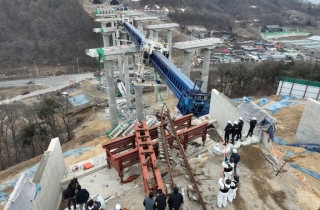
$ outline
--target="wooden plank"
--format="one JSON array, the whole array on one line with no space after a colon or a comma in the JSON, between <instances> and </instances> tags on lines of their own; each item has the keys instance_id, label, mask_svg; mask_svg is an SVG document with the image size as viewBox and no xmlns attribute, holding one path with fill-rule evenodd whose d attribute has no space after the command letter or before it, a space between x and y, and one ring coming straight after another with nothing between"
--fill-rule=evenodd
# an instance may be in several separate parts
<instances>
[{"instance_id":1,"label":"wooden plank","mask_svg":"<svg viewBox=\"0 0 320 210\"><path fill-rule=\"evenodd\" d=\"M146 165L149 160L150 160L150 156L148 156L143 163L143 165Z\"/></svg>"},{"instance_id":2,"label":"wooden plank","mask_svg":"<svg viewBox=\"0 0 320 210\"><path fill-rule=\"evenodd\" d=\"M149 154L155 152L152 150L144 150L139 153L143 154Z\"/></svg>"},{"instance_id":3,"label":"wooden plank","mask_svg":"<svg viewBox=\"0 0 320 210\"><path fill-rule=\"evenodd\" d=\"M142 135L137 137L141 139L142 138L147 138L151 137L146 135Z\"/></svg>"},{"instance_id":4,"label":"wooden plank","mask_svg":"<svg viewBox=\"0 0 320 210\"><path fill-rule=\"evenodd\" d=\"M138 145L141 146L151 145L151 143L149 142L143 142Z\"/></svg>"}]
</instances>

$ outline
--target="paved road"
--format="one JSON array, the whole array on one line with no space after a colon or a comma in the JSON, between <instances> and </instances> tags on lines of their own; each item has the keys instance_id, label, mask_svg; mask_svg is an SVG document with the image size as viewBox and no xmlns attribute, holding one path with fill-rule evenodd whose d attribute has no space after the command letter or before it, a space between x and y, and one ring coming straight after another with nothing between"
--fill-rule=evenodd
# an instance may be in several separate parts
<instances>
[{"instance_id":1,"label":"paved road","mask_svg":"<svg viewBox=\"0 0 320 210\"><path fill-rule=\"evenodd\" d=\"M11 103L13 99L14 100L19 100L32 96L58 90L68 86L69 85L70 85L69 81L67 79L73 80L80 81L86 78L92 77L93 75L92 73L88 73L86 74L66 75L64 77L60 76L50 77L44 78L34 79L35 85L44 85L48 86L48 88L37 91L31 92L30 94L17 96L11 99L0 101L0 103ZM27 86L26 82L30 80L26 79L22 79L24 80L14 80L10 81L0 82L0 89L1 87L20 86ZM27 84L30 85L34 85L32 84Z\"/></svg>"}]
</instances>

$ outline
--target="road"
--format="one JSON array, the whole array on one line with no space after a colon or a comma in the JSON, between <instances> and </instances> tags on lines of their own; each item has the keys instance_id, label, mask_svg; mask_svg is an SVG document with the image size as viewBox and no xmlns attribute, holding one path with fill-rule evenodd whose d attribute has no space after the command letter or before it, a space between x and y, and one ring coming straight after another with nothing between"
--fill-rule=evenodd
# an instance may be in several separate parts
<instances>
[{"instance_id":1,"label":"road","mask_svg":"<svg viewBox=\"0 0 320 210\"><path fill-rule=\"evenodd\" d=\"M10 103L14 100L21 100L25 98L27 98L31 96L34 96L48 92L55 91L59 89L61 89L70 85L71 84L68 80L68 79L72 80L81 81L85 79L86 78L92 77L94 75L91 73L85 73L87 74L66 75L63 76L65 77L59 76L58 76L43 78L34 79L35 84L40 86L45 85L43 86L48 86L48 88L37 91L31 92L30 94L24 95L19 95L13 98L1 101L0 102L1 103ZM22 80L16 80L1 82L0 85L0 89L1 87L20 86L27 86L26 82L30 80L31 79L24 79ZM34 84L28 84L30 85L34 85Z\"/></svg>"}]
</instances>

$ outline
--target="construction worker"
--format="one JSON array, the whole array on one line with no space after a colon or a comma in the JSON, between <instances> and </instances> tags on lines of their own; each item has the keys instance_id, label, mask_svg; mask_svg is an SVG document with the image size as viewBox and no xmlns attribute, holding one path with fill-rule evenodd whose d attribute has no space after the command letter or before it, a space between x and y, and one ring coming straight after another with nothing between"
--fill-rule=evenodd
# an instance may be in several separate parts
<instances>
[{"instance_id":1,"label":"construction worker","mask_svg":"<svg viewBox=\"0 0 320 210\"><path fill-rule=\"evenodd\" d=\"M225 141L224 145L228 144L229 142L229 136L232 132L232 127L231 122L232 121L228 120L227 125L224 130L225 130Z\"/></svg>"},{"instance_id":2,"label":"construction worker","mask_svg":"<svg viewBox=\"0 0 320 210\"><path fill-rule=\"evenodd\" d=\"M230 187L231 181L230 179L226 179L225 181L225 177L223 173L222 176L219 180L218 182L220 187L219 192L217 198L217 205L220 209L223 205L223 207L226 207L227 202L228 194Z\"/></svg>"},{"instance_id":3,"label":"construction worker","mask_svg":"<svg viewBox=\"0 0 320 210\"><path fill-rule=\"evenodd\" d=\"M243 123L243 118L241 117L240 116L238 125L239 127L237 139L240 139L241 141L242 137L242 130L244 122Z\"/></svg>"},{"instance_id":4,"label":"construction worker","mask_svg":"<svg viewBox=\"0 0 320 210\"><path fill-rule=\"evenodd\" d=\"M159 189L158 190L158 195L155 200L157 208L157 210L165 210L166 208L166 199L167 199L166 195L164 195L161 188Z\"/></svg>"},{"instance_id":5,"label":"construction worker","mask_svg":"<svg viewBox=\"0 0 320 210\"><path fill-rule=\"evenodd\" d=\"M230 179L231 181L231 177L234 165L234 160L231 158L228 160L226 156L227 155L224 155L224 159L222 163L222 167L224 168L225 179Z\"/></svg>"},{"instance_id":6,"label":"construction worker","mask_svg":"<svg viewBox=\"0 0 320 210\"><path fill-rule=\"evenodd\" d=\"M234 163L234 175L236 175L236 170L237 164L238 164L240 160L240 156L237 152L237 149L233 149L232 152L231 157L230 155L230 159L233 159Z\"/></svg>"},{"instance_id":7,"label":"construction worker","mask_svg":"<svg viewBox=\"0 0 320 210\"><path fill-rule=\"evenodd\" d=\"M232 128L232 137L231 144L235 145L234 144L234 140L238 141L236 140L238 140L237 136L238 138L238 133L239 129L238 122L236 121L234 121L234 124Z\"/></svg>"},{"instance_id":8,"label":"construction worker","mask_svg":"<svg viewBox=\"0 0 320 210\"><path fill-rule=\"evenodd\" d=\"M251 138L252 137L253 131L257 123L256 119L254 116L250 121L250 127L247 135L246 138L248 138L249 134Z\"/></svg>"},{"instance_id":9,"label":"construction worker","mask_svg":"<svg viewBox=\"0 0 320 210\"><path fill-rule=\"evenodd\" d=\"M145 208L145 210L152 210L156 209L156 204L154 198L153 200L154 195L153 192L150 192L149 195L150 196L144 199L143 204Z\"/></svg>"},{"instance_id":10,"label":"construction worker","mask_svg":"<svg viewBox=\"0 0 320 210\"><path fill-rule=\"evenodd\" d=\"M238 175L234 175L234 179L232 181L230 185L230 189L228 195L228 201L231 202L236 198L236 194L239 182L239 177Z\"/></svg>"},{"instance_id":11,"label":"construction worker","mask_svg":"<svg viewBox=\"0 0 320 210\"><path fill-rule=\"evenodd\" d=\"M184 201L183 198L182 194L180 193L179 192L177 187L174 187L174 193L170 194L169 198L167 202L169 206L169 210L179 210Z\"/></svg>"}]
</instances>

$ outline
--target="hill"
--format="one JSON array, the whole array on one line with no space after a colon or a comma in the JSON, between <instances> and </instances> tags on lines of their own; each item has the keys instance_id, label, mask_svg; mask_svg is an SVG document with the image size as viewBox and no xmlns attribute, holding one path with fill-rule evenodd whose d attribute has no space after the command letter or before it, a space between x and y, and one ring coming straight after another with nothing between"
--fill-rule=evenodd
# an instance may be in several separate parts
<instances>
[{"instance_id":1,"label":"hill","mask_svg":"<svg viewBox=\"0 0 320 210\"><path fill-rule=\"evenodd\" d=\"M99 36L92 32L92 28L96 25L94 21L83 9L77 0L32 0L28 1L22 0L0 0L0 27L1 31L0 36L0 69L11 68L28 64L32 64L35 59L39 65L43 64L48 65L67 65L75 63L77 57L83 66L89 64L91 60L85 53L85 49L92 47L96 47L99 42Z\"/></svg>"},{"instance_id":2,"label":"hill","mask_svg":"<svg viewBox=\"0 0 320 210\"><path fill-rule=\"evenodd\" d=\"M269 24L303 26L308 22L310 26L310 22L315 24L317 19L320 15L320 8L317 6L304 5L294 0L224 0L204 0L200 1L184 0L171 1L167 0L142 0L142 5L155 4L168 7L172 9L169 15L173 21L178 22L183 25L199 25L200 23L209 29L232 31L235 20L238 20L248 22L255 20L259 20L261 24ZM183 8L183 11L176 9L178 8ZM297 15L296 11L301 15Z\"/></svg>"}]
</instances>

